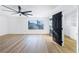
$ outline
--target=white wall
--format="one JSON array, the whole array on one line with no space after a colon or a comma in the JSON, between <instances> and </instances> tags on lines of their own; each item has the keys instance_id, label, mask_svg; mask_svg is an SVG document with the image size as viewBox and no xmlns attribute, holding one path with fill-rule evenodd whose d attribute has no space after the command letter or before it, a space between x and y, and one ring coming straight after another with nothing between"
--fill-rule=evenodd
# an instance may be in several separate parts
<instances>
[{"instance_id":1,"label":"white wall","mask_svg":"<svg viewBox=\"0 0 79 59\"><path fill-rule=\"evenodd\" d=\"M8 29L7 24L7 20L5 15L1 14L0 15L0 36L3 35L8 34L8 30L7 32Z\"/></svg>"},{"instance_id":2,"label":"white wall","mask_svg":"<svg viewBox=\"0 0 79 59\"><path fill-rule=\"evenodd\" d=\"M78 38L78 18L77 20L78 16L77 18L78 14L77 16L78 11L77 10L77 6L58 6L57 8L53 9L52 15L53 14L57 13L61 11L62 11L63 17L63 21L62 19L63 23L63 27L64 31L63 31L65 35L69 36L74 39L77 40Z\"/></svg>"},{"instance_id":3,"label":"white wall","mask_svg":"<svg viewBox=\"0 0 79 59\"><path fill-rule=\"evenodd\" d=\"M78 8L78 46L77 44L78 48L78 53L79 51L79 5Z\"/></svg>"},{"instance_id":4,"label":"white wall","mask_svg":"<svg viewBox=\"0 0 79 59\"><path fill-rule=\"evenodd\" d=\"M9 34L48 34L49 32L49 27L48 22L49 24L48 19L49 18L43 17L39 17L41 18L35 17L30 18L24 17L22 17L18 16L20 17L16 17L12 16L14 17L8 17L9 19L8 25L10 26L8 26L9 30L8 29ZM34 19L39 19L43 21L44 25L44 29L42 30L28 30L28 20L36 20Z\"/></svg>"},{"instance_id":5,"label":"white wall","mask_svg":"<svg viewBox=\"0 0 79 59\"><path fill-rule=\"evenodd\" d=\"M77 11L75 9L73 12L72 10L69 14L65 14L67 15L63 18L65 19L64 26L64 33L72 38L76 40L78 39L78 21L77 16L78 18Z\"/></svg>"}]
</instances>

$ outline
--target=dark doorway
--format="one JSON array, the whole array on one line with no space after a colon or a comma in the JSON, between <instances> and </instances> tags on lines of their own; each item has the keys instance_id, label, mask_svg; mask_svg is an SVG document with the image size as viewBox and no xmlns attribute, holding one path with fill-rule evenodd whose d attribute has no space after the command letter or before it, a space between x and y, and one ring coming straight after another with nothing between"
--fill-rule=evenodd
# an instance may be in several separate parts
<instances>
[{"instance_id":1,"label":"dark doorway","mask_svg":"<svg viewBox=\"0 0 79 59\"><path fill-rule=\"evenodd\" d=\"M52 23L53 31L52 35L53 33L53 38L55 42L59 44L61 47L63 42L62 39L62 12L60 12L52 16Z\"/></svg>"}]
</instances>

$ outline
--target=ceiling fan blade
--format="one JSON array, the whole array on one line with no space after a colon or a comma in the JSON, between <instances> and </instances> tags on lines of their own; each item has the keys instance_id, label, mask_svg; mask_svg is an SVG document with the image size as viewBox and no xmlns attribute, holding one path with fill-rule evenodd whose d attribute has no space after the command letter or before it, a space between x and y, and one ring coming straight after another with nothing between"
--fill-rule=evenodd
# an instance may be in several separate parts
<instances>
[{"instance_id":1,"label":"ceiling fan blade","mask_svg":"<svg viewBox=\"0 0 79 59\"><path fill-rule=\"evenodd\" d=\"M1 10L4 11L13 12L15 11L5 10Z\"/></svg>"},{"instance_id":2,"label":"ceiling fan blade","mask_svg":"<svg viewBox=\"0 0 79 59\"><path fill-rule=\"evenodd\" d=\"M22 13L28 13L33 11L25 11Z\"/></svg>"},{"instance_id":3,"label":"ceiling fan blade","mask_svg":"<svg viewBox=\"0 0 79 59\"><path fill-rule=\"evenodd\" d=\"M27 15L34 16L31 14L24 14L22 15L29 16Z\"/></svg>"},{"instance_id":4,"label":"ceiling fan blade","mask_svg":"<svg viewBox=\"0 0 79 59\"><path fill-rule=\"evenodd\" d=\"M18 11L20 14L21 10L21 6L18 6Z\"/></svg>"},{"instance_id":5,"label":"ceiling fan blade","mask_svg":"<svg viewBox=\"0 0 79 59\"><path fill-rule=\"evenodd\" d=\"M17 11L4 5L2 5L2 6L15 12L17 12Z\"/></svg>"},{"instance_id":6,"label":"ceiling fan blade","mask_svg":"<svg viewBox=\"0 0 79 59\"><path fill-rule=\"evenodd\" d=\"M34 16L31 14L25 14L27 15Z\"/></svg>"}]
</instances>

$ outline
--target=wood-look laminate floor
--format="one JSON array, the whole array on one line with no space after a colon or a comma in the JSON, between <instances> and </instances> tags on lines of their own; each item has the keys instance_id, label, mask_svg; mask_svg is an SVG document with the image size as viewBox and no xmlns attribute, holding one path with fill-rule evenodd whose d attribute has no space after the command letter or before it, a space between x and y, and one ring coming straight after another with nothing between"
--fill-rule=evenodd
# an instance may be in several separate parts
<instances>
[{"instance_id":1,"label":"wood-look laminate floor","mask_svg":"<svg viewBox=\"0 0 79 59\"><path fill-rule=\"evenodd\" d=\"M4 35L6 36L1 36L0 39L0 53L63 53L61 52L66 53L70 52L68 53L75 52L76 52L76 41L74 40L69 39L71 38L65 37L65 42L63 47L62 47L55 43L52 39L53 38L48 35Z\"/></svg>"}]
</instances>

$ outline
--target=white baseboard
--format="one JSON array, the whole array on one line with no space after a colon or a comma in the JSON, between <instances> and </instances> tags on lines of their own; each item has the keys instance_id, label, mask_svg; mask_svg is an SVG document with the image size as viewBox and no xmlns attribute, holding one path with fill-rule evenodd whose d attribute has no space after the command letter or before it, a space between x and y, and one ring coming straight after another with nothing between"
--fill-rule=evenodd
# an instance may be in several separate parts
<instances>
[{"instance_id":1,"label":"white baseboard","mask_svg":"<svg viewBox=\"0 0 79 59\"><path fill-rule=\"evenodd\" d=\"M8 34L0 34L0 36L3 36Z\"/></svg>"}]
</instances>

